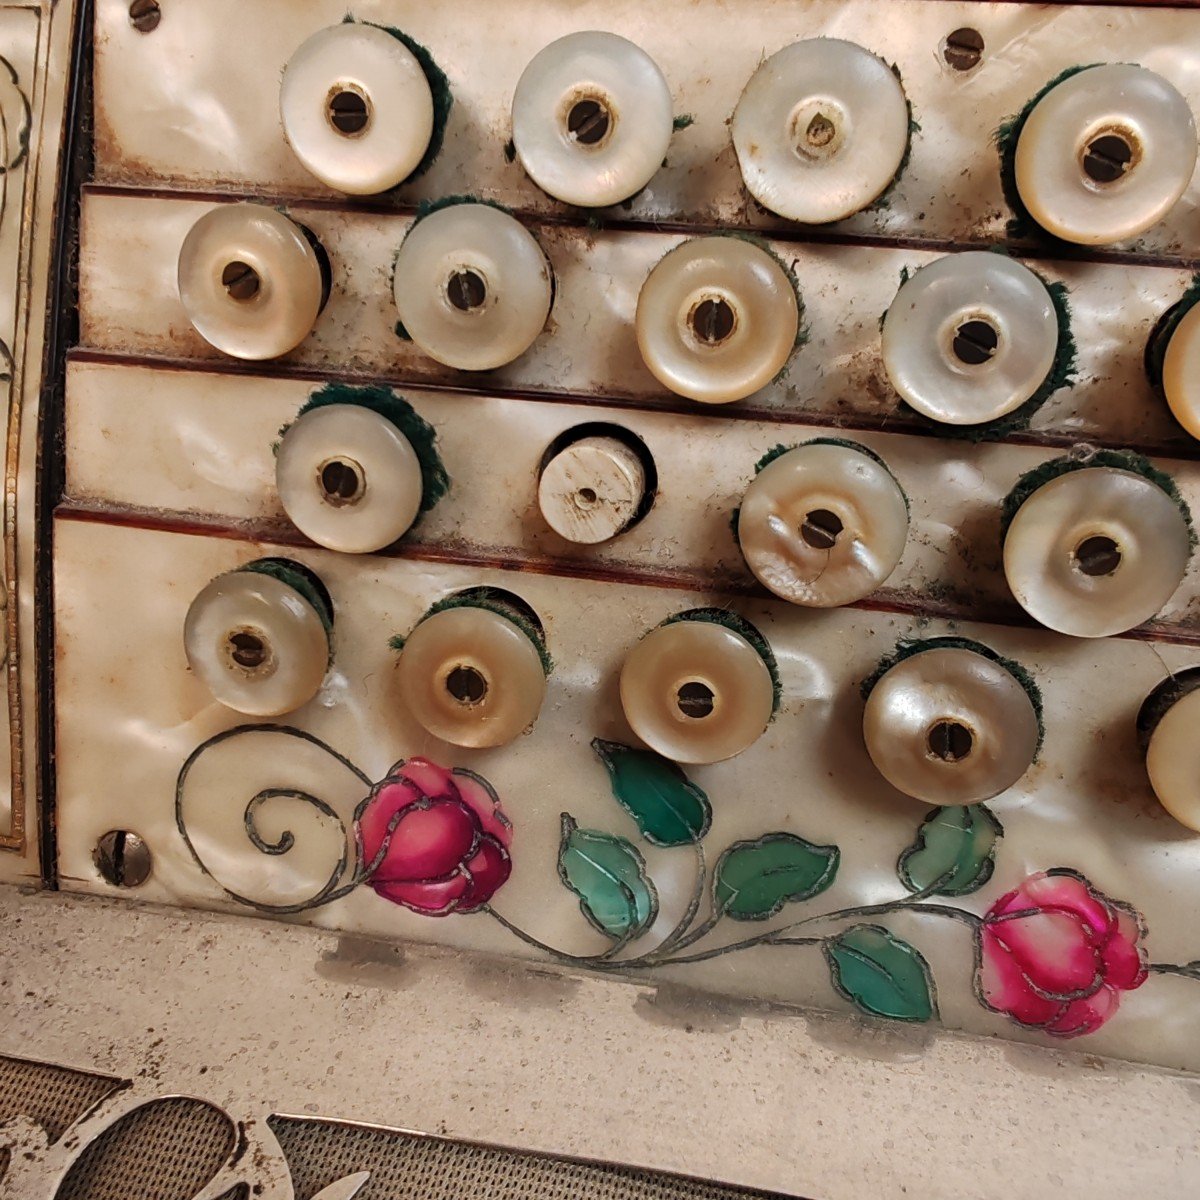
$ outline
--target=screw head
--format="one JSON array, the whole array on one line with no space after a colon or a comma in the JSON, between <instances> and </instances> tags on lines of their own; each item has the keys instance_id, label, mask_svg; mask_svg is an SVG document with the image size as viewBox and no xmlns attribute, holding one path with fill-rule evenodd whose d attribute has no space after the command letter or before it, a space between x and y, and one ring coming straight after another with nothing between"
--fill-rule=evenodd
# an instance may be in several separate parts
<instances>
[{"instance_id":1,"label":"screw head","mask_svg":"<svg viewBox=\"0 0 1200 1200\"><path fill-rule=\"evenodd\" d=\"M129 15L130 21L134 28L143 33L149 33L159 26L162 14L159 0L132 0L129 9Z\"/></svg>"}]
</instances>

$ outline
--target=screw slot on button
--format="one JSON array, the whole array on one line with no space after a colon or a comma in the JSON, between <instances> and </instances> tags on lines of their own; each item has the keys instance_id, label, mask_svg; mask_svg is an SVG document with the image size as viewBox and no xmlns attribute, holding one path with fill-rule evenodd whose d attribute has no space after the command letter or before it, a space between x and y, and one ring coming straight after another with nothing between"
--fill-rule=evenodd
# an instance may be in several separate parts
<instances>
[{"instance_id":1,"label":"screw slot on button","mask_svg":"<svg viewBox=\"0 0 1200 1200\"><path fill-rule=\"evenodd\" d=\"M610 111L602 101L594 98L587 98L578 101L572 106L567 115L567 130L573 140L584 145L592 146L601 142L608 133L612 121Z\"/></svg>"},{"instance_id":2,"label":"screw slot on button","mask_svg":"<svg viewBox=\"0 0 1200 1200\"><path fill-rule=\"evenodd\" d=\"M943 43L942 52L943 59L952 69L962 72L970 71L981 63L984 47L984 39L978 30L968 27L962 27L949 34Z\"/></svg>"},{"instance_id":3,"label":"screw slot on button","mask_svg":"<svg viewBox=\"0 0 1200 1200\"><path fill-rule=\"evenodd\" d=\"M814 549L823 550L831 550L844 528L843 522L835 513L825 509L818 509L807 513L800 529L801 538Z\"/></svg>"},{"instance_id":4,"label":"screw slot on button","mask_svg":"<svg viewBox=\"0 0 1200 1200\"><path fill-rule=\"evenodd\" d=\"M1136 149L1130 138L1123 134L1115 132L1108 132L1091 139L1084 148L1082 159L1082 168L1085 174L1092 182L1103 185L1118 181L1135 166Z\"/></svg>"},{"instance_id":5,"label":"screw slot on button","mask_svg":"<svg viewBox=\"0 0 1200 1200\"><path fill-rule=\"evenodd\" d=\"M451 305L459 311L468 312L480 308L487 298L487 288L483 277L473 270L463 268L451 274L446 285L446 295Z\"/></svg>"},{"instance_id":6,"label":"screw slot on button","mask_svg":"<svg viewBox=\"0 0 1200 1200\"><path fill-rule=\"evenodd\" d=\"M228 649L231 660L240 667L251 670L261 667L268 658L268 648L262 637L250 631L237 631L228 636Z\"/></svg>"},{"instance_id":7,"label":"screw slot on button","mask_svg":"<svg viewBox=\"0 0 1200 1200\"><path fill-rule=\"evenodd\" d=\"M691 327L698 340L707 345L716 345L724 341L732 334L736 320L733 309L725 299L717 297L703 300L695 307L690 316Z\"/></svg>"},{"instance_id":8,"label":"screw slot on button","mask_svg":"<svg viewBox=\"0 0 1200 1200\"><path fill-rule=\"evenodd\" d=\"M323 463L319 471L319 480L324 499L333 506L338 507L352 503L359 499L366 490L361 467L348 459L336 458Z\"/></svg>"},{"instance_id":9,"label":"screw slot on button","mask_svg":"<svg viewBox=\"0 0 1200 1200\"><path fill-rule=\"evenodd\" d=\"M715 697L711 688L702 682L691 681L682 685L678 690L676 700L679 711L685 716L692 719L704 719L713 713Z\"/></svg>"},{"instance_id":10,"label":"screw slot on button","mask_svg":"<svg viewBox=\"0 0 1200 1200\"><path fill-rule=\"evenodd\" d=\"M148 33L157 28L161 20L161 8L158 0L133 0L129 8L129 15L130 21L134 28L140 32Z\"/></svg>"},{"instance_id":11,"label":"screw slot on button","mask_svg":"<svg viewBox=\"0 0 1200 1200\"><path fill-rule=\"evenodd\" d=\"M107 883L119 887L136 887L148 880L151 870L151 855L145 842L138 834L124 830L113 830L104 834L98 841L93 858L96 868Z\"/></svg>"},{"instance_id":12,"label":"screw slot on button","mask_svg":"<svg viewBox=\"0 0 1200 1200\"><path fill-rule=\"evenodd\" d=\"M221 281L230 297L238 302L248 302L258 295L261 289L261 279L257 271L248 264L239 260L236 260L227 264L222 272Z\"/></svg>"},{"instance_id":13,"label":"screw slot on button","mask_svg":"<svg viewBox=\"0 0 1200 1200\"><path fill-rule=\"evenodd\" d=\"M487 682L483 675L474 667L459 665L452 669L446 679L446 689L455 700L461 703L471 705L476 704L483 700L487 693Z\"/></svg>"},{"instance_id":14,"label":"screw slot on button","mask_svg":"<svg viewBox=\"0 0 1200 1200\"><path fill-rule=\"evenodd\" d=\"M331 91L327 106L327 118L332 128L345 137L353 137L363 134L370 120L370 107L365 96L356 89L343 85Z\"/></svg>"},{"instance_id":15,"label":"screw slot on button","mask_svg":"<svg viewBox=\"0 0 1200 1200\"><path fill-rule=\"evenodd\" d=\"M955 357L964 364L972 366L981 365L989 361L996 352L999 342L999 335L996 329L988 322L976 318L962 323L956 330L951 344Z\"/></svg>"},{"instance_id":16,"label":"screw slot on button","mask_svg":"<svg viewBox=\"0 0 1200 1200\"><path fill-rule=\"evenodd\" d=\"M941 720L930 726L927 737L927 745L931 755L947 763L956 763L968 757L973 750L973 735L965 725L953 720Z\"/></svg>"},{"instance_id":17,"label":"screw slot on button","mask_svg":"<svg viewBox=\"0 0 1200 1200\"><path fill-rule=\"evenodd\" d=\"M1084 574L1090 577L1099 577L1113 574L1120 565L1122 558L1121 550L1113 538L1102 535L1085 538L1076 548L1073 555L1076 567Z\"/></svg>"}]
</instances>

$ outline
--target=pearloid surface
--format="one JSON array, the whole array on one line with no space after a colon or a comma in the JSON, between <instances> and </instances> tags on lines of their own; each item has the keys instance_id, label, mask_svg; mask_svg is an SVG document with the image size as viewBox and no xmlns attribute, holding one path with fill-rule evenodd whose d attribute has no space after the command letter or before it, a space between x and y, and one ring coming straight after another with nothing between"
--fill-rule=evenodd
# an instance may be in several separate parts
<instances>
[{"instance_id":1,"label":"pearloid surface","mask_svg":"<svg viewBox=\"0 0 1200 1200\"><path fill-rule=\"evenodd\" d=\"M239 203L212 208L194 224L183 241L178 258L177 283L180 300L194 328L219 351L242 360L263 360L278 357L295 348L309 334L321 309L322 281L317 255L297 225L279 212L262 204ZM259 287L255 295L245 300L234 299L221 280L226 266L241 262L258 274Z\"/></svg>"},{"instance_id":2,"label":"pearloid surface","mask_svg":"<svg viewBox=\"0 0 1200 1200\"><path fill-rule=\"evenodd\" d=\"M541 513L549 526L562 537L573 543L593 545L607 540L621 531L637 511L645 492L645 472L637 455L622 442L609 437L588 437L572 443L547 462L538 482L538 502Z\"/></svg>"},{"instance_id":3,"label":"pearloid surface","mask_svg":"<svg viewBox=\"0 0 1200 1200\"><path fill-rule=\"evenodd\" d=\"M889 577L903 554L908 531L908 511L903 492L889 471L868 455L846 446L810 443L787 452L762 469L747 488L739 510L737 535L745 560L760 582L781 598L807 606L828 607L849 603L870 594ZM809 513L821 510L834 514L843 526L830 549L813 547L800 531Z\"/></svg>"},{"instance_id":4,"label":"pearloid surface","mask_svg":"<svg viewBox=\"0 0 1200 1200\"><path fill-rule=\"evenodd\" d=\"M393 275L393 293L400 320L411 337L424 352L445 365L466 370L485 370L506 364L526 351L544 328L550 311L553 289L550 266L536 239L512 216L487 204L455 204L430 214L413 225L399 249ZM480 277L485 289L483 304L466 310L456 308L446 290L452 275L468 271Z\"/></svg>"},{"instance_id":5,"label":"pearloid surface","mask_svg":"<svg viewBox=\"0 0 1200 1200\"><path fill-rule=\"evenodd\" d=\"M885 316L882 334L883 365L892 384L909 405L933 420L952 425L971 425L991 421L1012 412L1033 396L1051 371L1059 342L1057 316L1048 290L1030 269L1004 256L979 250L946 256L918 270L901 287ZM965 364L951 348L957 329L967 321L983 321L999 335L995 352L981 364Z\"/></svg>"},{"instance_id":6,"label":"pearloid surface","mask_svg":"<svg viewBox=\"0 0 1200 1200\"><path fill-rule=\"evenodd\" d=\"M310 410L294 422L281 439L275 461L276 487L283 510L300 531L323 547L348 553L363 553L383 548L403 536L416 518L422 497L421 466L413 447L397 427L380 414L359 405L329 405ZM361 483L361 495L347 503L336 503L322 488L322 467L331 462L343 462L355 471Z\"/></svg>"},{"instance_id":7,"label":"pearloid surface","mask_svg":"<svg viewBox=\"0 0 1200 1200\"><path fill-rule=\"evenodd\" d=\"M613 33L581 30L551 43L535 54L518 81L512 101L512 136L516 153L529 176L548 194L572 204L594 208L619 203L643 188L659 169L670 143L674 117L670 88L654 60L635 44ZM606 135L594 146L581 143L567 130L566 119L575 102L587 99L599 101L609 112L610 127Z\"/></svg>"},{"instance_id":8,"label":"pearloid surface","mask_svg":"<svg viewBox=\"0 0 1200 1200\"><path fill-rule=\"evenodd\" d=\"M257 716L276 716L296 710L315 696L327 671L330 647L328 636L317 612L299 592L275 577L258 572L238 571L217 577L196 595L188 610L182 633L189 666L218 702L241 713ZM264 662L252 668L239 665L231 656L230 637L240 634L254 636L264 647Z\"/></svg>"},{"instance_id":9,"label":"pearloid surface","mask_svg":"<svg viewBox=\"0 0 1200 1200\"><path fill-rule=\"evenodd\" d=\"M740 239L713 236L693 239L676 247L654 266L639 293L636 316L637 340L644 362L660 383L676 393L704 403L719 404L742 399L768 384L787 362L795 347L799 318L796 293L785 271L769 253ZM733 331L716 345L700 341L689 323L692 312L705 301L723 301L734 313Z\"/></svg>"},{"instance_id":10,"label":"pearloid surface","mask_svg":"<svg viewBox=\"0 0 1200 1200\"><path fill-rule=\"evenodd\" d=\"M503 745L514 740L536 721L546 690L546 679L537 650L527 635L509 620L490 610L464 606L441 611L420 622L406 640L397 669L399 691L411 715L431 734L454 745L477 748ZM482 699L472 703L457 700L447 687L448 676L458 667L476 671L487 687Z\"/></svg>"},{"instance_id":11,"label":"pearloid surface","mask_svg":"<svg viewBox=\"0 0 1200 1200\"><path fill-rule=\"evenodd\" d=\"M1186 99L1164 77L1137 65L1122 63L1088 68L1056 84L1030 111L1019 138L1014 161L1015 179L1022 201L1038 224L1059 238L1080 244L1101 245L1139 236L1166 216L1190 184L1197 157L1197 136L1194 117ZM1134 159L1123 175L1111 183L1097 184L1086 175L1081 164L1081 154L1093 137L1113 131L1136 143Z\"/></svg>"},{"instance_id":12,"label":"pearloid surface","mask_svg":"<svg viewBox=\"0 0 1200 1200\"><path fill-rule=\"evenodd\" d=\"M1063 474L1040 487L1021 504L1008 529L1003 548L1004 572L1014 596L1030 615L1053 630L1081 637L1104 637L1131 629L1152 617L1172 596L1184 576L1191 553L1187 523L1176 504L1161 488L1139 475L1115 468L1094 467ZM1089 576L1078 568L1073 552L1090 537L1110 537L1120 550L1120 563L1110 575Z\"/></svg>"},{"instance_id":13,"label":"pearloid surface","mask_svg":"<svg viewBox=\"0 0 1200 1200\"><path fill-rule=\"evenodd\" d=\"M1193 306L1179 322L1171 336L1163 361L1162 374L1162 385L1172 415L1193 437L1200 438L1200 304Z\"/></svg>"},{"instance_id":14,"label":"pearloid surface","mask_svg":"<svg viewBox=\"0 0 1200 1200\"><path fill-rule=\"evenodd\" d=\"M761 736L772 714L772 681L766 665L748 641L734 631L709 621L685 620L658 627L645 636L626 656L620 675L620 696L625 715L635 734L650 747L669 758L685 763L714 763L743 752ZM678 706L679 689L692 681L706 685L713 692L711 713L702 717L686 716Z\"/></svg>"},{"instance_id":15,"label":"pearloid surface","mask_svg":"<svg viewBox=\"0 0 1200 1200\"><path fill-rule=\"evenodd\" d=\"M298 159L317 179L335 189L352 194L376 194L397 186L418 166L428 147L434 124L433 98L428 81L412 51L399 39L380 27L359 22L346 22L317 32L304 42L289 60L280 85L279 105L284 132ZM336 92L349 90L367 101L367 126L350 137L337 130L328 119L329 100Z\"/></svg>"},{"instance_id":16,"label":"pearloid surface","mask_svg":"<svg viewBox=\"0 0 1200 1200\"><path fill-rule=\"evenodd\" d=\"M872 688L863 716L863 735L870 758L883 776L900 791L927 803L945 805L977 803L1002 793L1018 781L1032 763L1038 744L1038 719L1028 694L1005 667L966 648L938 648L916 653L891 668ZM956 761L947 761L930 752L929 731L942 721L960 723L971 735L970 752Z\"/></svg>"},{"instance_id":17,"label":"pearloid surface","mask_svg":"<svg viewBox=\"0 0 1200 1200\"><path fill-rule=\"evenodd\" d=\"M1175 702L1160 719L1151 736L1146 755L1146 765L1152 787L1163 807L1180 823L1194 831L1200 830L1200 691L1191 691Z\"/></svg>"},{"instance_id":18,"label":"pearloid surface","mask_svg":"<svg viewBox=\"0 0 1200 1200\"><path fill-rule=\"evenodd\" d=\"M835 38L812 38L784 47L759 66L745 88L732 117L732 137L743 179L753 196L768 210L793 220L818 224L840 220L866 207L886 189L900 167L909 139L909 117L904 92L894 72L879 58L858 44ZM814 120L822 127L811 135L826 144L814 146L808 132Z\"/></svg>"}]
</instances>

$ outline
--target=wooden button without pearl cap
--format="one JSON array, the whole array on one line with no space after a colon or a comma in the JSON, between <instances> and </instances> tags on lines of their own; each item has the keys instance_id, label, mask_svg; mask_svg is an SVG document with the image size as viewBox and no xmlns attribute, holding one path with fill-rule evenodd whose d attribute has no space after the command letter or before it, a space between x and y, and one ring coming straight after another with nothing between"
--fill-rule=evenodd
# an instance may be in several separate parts
<instances>
[{"instance_id":1,"label":"wooden button without pearl cap","mask_svg":"<svg viewBox=\"0 0 1200 1200\"><path fill-rule=\"evenodd\" d=\"M657 262L640 290L636 314L637 343L647 367L663 385L678 394L703 403L720 404L740 400L767 385L783 369L795 347L799 326L799 303L792 283L782 266L765 250L738 238L711 235L682 243Z\"/></svg>"},{"instance_id":2,"label":"wooden button without pearl cap","mask_svg":"<svg viewBox=\"0 0 1200 1200\"><path fill-rule=\"evenodd\" d=\"M615 438L597 436L582 438L569 444L552 457L542 471L538 485L538 501L543 517L553 530L568 541L579 544L595 544L616 536L629 524L642 506L646 489L646 475L641 460L631 448Z\"/></svg>"},{"instance_id":3,"label":"wooden button without pearl cap","mask_svg":"<svg viewBox=\"0 0 1200 1200\"><path fill-rule=\"evenodd\" d=\"M551 307L553 288L550 266L536 239L512 216L487 204L465 203L443 207L418 220L405 237L395 261L392 290L402 325L422 352L446 365L463 370L486 370L509 363L525 352L544 329Z\"/></svg>"},{"instance_id":4,"label":"wooden button without pearl cap","mask_svg":"<svg viewBox=\"0 0 1200 1200\"><path fill-rule=\"evenodd\" d=\"M941 805L967 805L987 800L1014 785L1032 764L1039 744L1039 724L1034 704L1022 684L1001 664L967 647L925 649L901 660L878 679L867 698L862 729L868 752L878 771L900 791L926 803Z\"/></svg>"},{"instance_id":5,"label":"wooden button without pearl cap","mask_svg":"<svg viewBox=\"0 0 1200 1200\"><path fill-rule=\"evenodd\" d=\"M1146 766L1152 788L1163 807L1178 821L1190 829L1200 832L1200 736L1200 669L1192 668L1178 673L1150 693L1143 706L1143 714L1149 707L1159 707L1164 699L1168 704L1155 718L1146 742Z\"/></svg>"},{"instance_id":6,"label":"wooden button without pearl cap","mask_svg":"<svg viewBox=\"0 0 1200 1200\"><path fill-rule=\"evenodd\" d=\"M310 599L287 579L286 570L272 575L254 569L241 569L213 579L192 601L184 623L184 646L190 668L218 702L241 713L257 716L276 716L296 710L309 701L318 691L329 667L330 643L326 625Z\"/></svg>"},{"instance_id":7,"label":"wooden button without pearl cap","mask_svg":"<svg viewBox=\"0 0 1200 1200\"><path fill-rule=\"evenodd\" d=\"M1061 239L1080 244L1101 245L1137 237L1166 216L1190 184L1197 157L1197 134L1193 114L1181 93L1163 77L1135 64L1109 64L1085 68L1054 85L1030 110L1019 133L1014 159L1015 183L1023 204L1040 227Z\"/></svg>"},{"instance_id":8,"label":"wooden button without pearl cap","mask_svg":"<svg viewBox=\"0 0 1200 1200\"><path fill-rule=\"evenodd\" d=\"M699 764L721 761L744 751L763 734L774 708L774 690L771 672L753 644L734 630L708 620L683 619L662 625L648 633L627 655L620 675L620 695L626 718L635 735L655 751L678 762Z\"/></svg>"},{"instance_id":9,"label":"wooden button without pearl cap","mask_svg":"<svg viewBox=\"0 0 1200 1200\"><path fill-rule=\"evenodd\" d=\"M1162 363L1162 387L1173 416L1192 437L1200 439L1200 303L1193 305L1180 320L1170 337Z\"/></svg>"},{"instance_id":10,"label":"wooden button without pearl cap","mask_svg":"<svg viewBox=\"0 0 1200 1200\"><path fill-rule=\"evenodd\" d=\"M1061 474L1038 487L1021 503L1006 532L1003 549L1004 573L1015 598L1033 618L1049 628L1078 637L1107 637L1126 631L1150 619L1166 604L1182 582L1191 553L1189 524L1175 500L1157 485L1136 472L1097 465Z\"/></svg>"},{"instance_id":11,"label":"wooden button without pearl cap","mask_svg":"<svg viewBox=\"0 0 1200 1200\"><path fill-rule=\"evenodd\" d=\"M654 60L635 44L613 33L585 30L562 37L541 50L527 65L515 89L512 107L512 138L515 151L529 177L546 193L568 203L585 207L600 207L621 203L642 189L658 171L666 155L673 130L674 114L670 88Z\"/></svg>"},{"instance_id":12,"label":"wooden button without pearl cap","mask_svg":"<svg viewBox=\"0 0 1200 1200\"><path fill-rule=\"evenodd\" d=\"M891 184L902 164L909 143L910 119L905 95L895 74L881 59L855 43L833 38L814 38L790 44L763 62L747 84L732 117L732 137L743 179L755 199L770 211L795 221L819 224L842 220L874 202Z\"/></svg>"},{"instance_id":13,"label":"wooden button without pearl cap","mask_svg":"<svg viewBox=\"0 0 1200 1200\"><path fill-rule=\"evenodd\" d=\"M178 290L183 307L196 331L218 350L243 360L268 360L290 352L308 336L323 306L324 283L320 261L304 232L284 215L262 204L238 203L216 207L197 220L184 239L178 261Z\"/></svg>"},{"instance_id":14,"label":"wooden button without pearl cap","mask_svg":"<svg viewBox=\"0 0 1200 1200\"><path fill-rule=\"evenodd\" d=\"M410 528L420 509L423 492L422 466L410 442L392 422L370 408L353 404L335 404L309 409L284 432L276 455L276 485L281 504L293 524L311 540L324 547L346 553L370 553L392 544Z\"/></svg>"},{"instance_id":15,"label":"wooden button without pearl cap","mask_svg":"<svg viewBox=\"0 0 1200 1200\"><path fill-rule=\"evenodd\" d=\"M451 744L475 748L498 746L513 741L537 720L547 687L541 657L528 635L512 621L490 609L465 605L442 610L423 619L406 639L398 665L398 688L412 716L431 734Z\"/></svg>"},{"instance_id":16,"label":"wooden button without pearl cap","mask_svg":"<svg viewBox=\"0 0 1200 1200\"><path fill-rule=\"evenodd\" d=\"M745 492L737 519L737 539L748 566L763 585L790 603L814 607L829 607L851 603L875 591L892 573L904 552L909 522L906 497L893 476L876 458L852 446L812 441L785 452L762 468Z\"/></svg>"},{"instance_id":17,"label":"wooden button without pearl cap","mask_svg":"<svg viewBox=\"0 0 1200 1200\"><path fill-rule=\"evenodd\" d=\"M280 112L286 138L300 162L321 182L346 194L379 194L400 184L417 168L428 149L434 126L434 105L430 84L416 56L401 39L383 28L360 22L350 21L316 32L297 49L285 67L280 89Z\"/></svg>"}]
</instances>

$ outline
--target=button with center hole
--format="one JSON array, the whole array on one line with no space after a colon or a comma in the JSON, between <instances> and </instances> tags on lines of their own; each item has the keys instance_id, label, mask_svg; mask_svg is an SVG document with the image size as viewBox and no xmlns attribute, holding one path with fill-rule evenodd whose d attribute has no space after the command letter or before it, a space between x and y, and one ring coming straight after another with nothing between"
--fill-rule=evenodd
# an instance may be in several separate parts
<instances>
[{"instance_id":1,"label":"button with center hole","mask_svg":"<svg viewBox=\"0 0 1200 1200\"><path fill-rule=\"evenodd\" d=\"M646 490L646 473L641 459L628 444L611 437L591 436L570 442L545 464L538 482L538 501L540 510L548 525L563 538L577 544L597 544L615 536L627 527L641 508Z\"/></svg>"}]
</instances>

